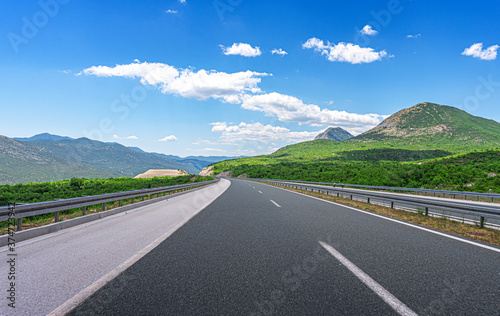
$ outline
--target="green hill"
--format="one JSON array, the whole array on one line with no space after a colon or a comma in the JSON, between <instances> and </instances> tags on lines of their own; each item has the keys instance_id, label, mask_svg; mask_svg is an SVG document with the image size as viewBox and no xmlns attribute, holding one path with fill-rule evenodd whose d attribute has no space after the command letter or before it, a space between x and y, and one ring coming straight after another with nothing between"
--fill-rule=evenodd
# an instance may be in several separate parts
<instances>
[{"instance_id":1,"label":"green hill","mask_svg":"<svg viewBox=\"0 0 500 316\"><path fill-rule=\"evenodd\" d=\"M454 107L425 102L400 111L389 117L376 127L354 138L353 142L371 142L390 141L401 144L426 146L426 147L438 145L456 149L460 151L471 149L485 148L500 145L500 123L495 121L471 115L464 111Z\"/></svg>"},{"instance_id":2,"label":"green hill","mask_svg":"<svg viewBox=\"0 0 500 316\"><path fill-rule=\"evenodd\" d=\"M463 187L465 189L479 188L475 180L480 180L484 177L497 178L496 174L500 174L500 166L495 164L500 148L500 123L480 117L473 116L457 108L430 103L420 103L410 108L402 110L389 117L376 127L344 142L321 139L286 146L269 155L226 161L214 164L215 173L232 170L234 177L243 174L253 177L274 178L352 183L372 185L405 186L415 187L440 185L449 188ZM477 164L464 164L459 161L470 161L469 155L473 155ZM450 167L450 163L438 158L457 159L457 163ZM480 164L477 155L483 156L490 164ZM457 179L451 181L452 174ZM500 179L498 185L500 191Z\"/></svg>"}]
</instances>

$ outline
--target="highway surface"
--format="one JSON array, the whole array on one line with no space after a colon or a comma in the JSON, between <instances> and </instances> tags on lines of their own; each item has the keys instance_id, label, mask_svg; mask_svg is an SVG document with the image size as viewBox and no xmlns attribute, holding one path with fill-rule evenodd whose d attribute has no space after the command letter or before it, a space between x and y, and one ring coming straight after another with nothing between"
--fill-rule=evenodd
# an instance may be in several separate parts
<instances>
[{"instance_id":1,"label":"highway surface","mask_svg":"<svg viewBox=\"0 0 500 316\"><path fill-rule=\"evenodd\" d=\"M500 248L454 236L262 184L232 179L229 188L227 179L221 181L217 199L205 202L206 207L200 212L193 212L191 217L184 217L177 230L157 243L124 271L102 287L83 283L65 290L71 292L71 297L89 285L94 289L83 302L71 311L71 315L360 315L500 315ZM60 298L56 304L48 304L44 301L58 296L52 293L49 299L39 294L39 300L27 303L44 307L30 314L47 314L47 304L63 313L78 300L71 300L63 306ZM120 238L116 238L111 245L104 246L96 240L92 247L101 249L110 257L123 256ZM99 262L87 262L80 257L80 264L65 272L76 277L98 266ZM57 259L63 263L81 251L78 247L64 253ZM36 243L37 247L48 247L51 237ZM112 270L109 263L105 269L100 269L102 276ZM150 233L146 226L140 232L147 237ZM40 267L39 272L51 271L52 267ZM168 202L159 202L157 208L166 207ZM47 282L51 280L43 278L32 282ZM146 208L133 214L146 214ZM156 229L154 234L156 239L161 232ZM98 274L86 280L98 279ZM186 194L184 204L189 201Z\"/></svg>"},{"instance_id":2,"label":"highway surface","mask_svg":"<svg viewBox=\"0 0 500 316\"><path fill-rule=\"evenodd\" d=\"M102 278L106 279L138 258L147 250L167 237L214 200L228 188L230 184L226 181L164 201L141 207L122 213L22 242L16 244L15 288L16 296L16 309L8 307L7 295L3 294L0 306L0 315L46 315L88 287L95 288L95 283ZM9 272L8 255L6 247L1 247L0 252L1 261L0 292L7 293L9 282L7 276Z\"/></svg>"}]
</instances>

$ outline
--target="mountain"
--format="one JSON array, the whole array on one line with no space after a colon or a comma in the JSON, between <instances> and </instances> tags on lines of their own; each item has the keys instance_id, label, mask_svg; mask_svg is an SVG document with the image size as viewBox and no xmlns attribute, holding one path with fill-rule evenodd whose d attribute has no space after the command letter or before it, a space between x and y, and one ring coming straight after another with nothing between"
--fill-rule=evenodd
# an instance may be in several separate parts
<instances>
[{"instance_id":1,"label":"mountain","mask_svg":"<svg viewBox=\"0 0 500 316\"><path fill-rule=\"evenodd\" d=\"M248 156L187 156L186 159L195 159L200 160L207 161L211 163L220 162L220 161L244 158Z\"/></svg>"},{"instance_id":2,"label":"mountain","mask_svg":"<svg viewBox=\"0 0 500 316\"><path fill-rule=\"evenodd\" d=\"M72 138L65 136L60 136L47 133L41 133L28 138L11 138L18 141L23 141L27 142L28 141L47 140L56 141L68 139L72 139Z\"/></svg>"},{"instance_id":3,"label":"mountain","mask_svg":"<svg viewBox=\"0 0 500 316\"><path fill-rule=\"evenodd\" d=\"M360 142L381 142L386 141L403 142L409 144L418 144L434 146L459 147L463 149L474 149L500 145L500 123L493 120L483 118L471 115L464 111L454 107L427 102L423 102L409 108L404 109L388 117L384 121L374 128L352 139L351 141Z\"/></svg>"},{"instance_id":4,"label":"mountain","mask_svg":"<svg viewBox=\"0 0 500 316\"><path fill-rule=\"evenodd\" d=\"M209 166L211 164L222 161L227 160L241 158L246 157L244 156L233 157L229 156L192 156L182 157L174 155L170 155L152 152L151 154L155 155L159 157L168 159L178 161L182 163L190 165L194 168L201 170L205 167ZM127 147L134 151L142 153L147 153L141 149L137 147Z\"/></svg>"},{"instance_id":5,"label":"mountain","mask_svg":"<svg viewBox=\"0 0 500 316\"><path fill-rule=\"evenodd\" d=\"M323 132L316 136L315 139L325 139L339 141L344 141L349 139L353 137L350 133L343 129L339 127L329 127Z\"/></svg>"},{"instance_id":6,"label":"mountain","mask_svg":"<svg viewBox=\"0 0 500 316\"><path fill-rule=\"evenodd\" d=\"M97 178L98 177L107 178L117 176L114 173L101 168L78 162L71 162L51 155L44 151L44 149L37 146L34 146L32 142L20 142L4 136L0 136L0 184L11 184L33 182L53 181L75 177Z\"/></svg>"},{"instance_id":7,"label":"mountain","mask_svg":"<svg viewBox=\"0 0 500 316\"><path fill-rule=\"evenodd\" d=\"M0 184L9 184L51 181L67 179L74 177L97 178L122 177L132 177L151 169L180 169L196 175L205 167L214 162L234 158L232 157L209 157L205 160L203 156L182 158L177 156L157 153L148 153L137 147L127 147L115 142L106 143L85 138L75 139L68 137L45 133L26 138L19 138L13 139L0 135Z\"/></svg>"},{"instance_id":8,"label":"mountain","mask_svg":"<svg viewBox=\"0 0 500 316\"><path fill-rule=\"evenodd\" d=\"M131 147L129 146L128 148L136 152L141 153L147 153L138 147Z\"/></svg>"},{"instance_id":9,"label":"mountain","mask_svg":"<svg viewBox=\"0 0 500 316\"><path fill-rule=\"evenodd\" d=\"M151 153L154 155L158 157L168 159L191 166L193 168L200 171L205 167L211 164L211 163L212 162L195 159L186 158L182 158L178 156L172 155L167 155L159 153Z\"/></svg>"},{"instance_id":10,"label":"mountain","mask_svg":"<svg viewBox=\"0 0 500 316\"><path fill-rule=\"evenodd\" d=\"M57 141L44 139L25 141L19 141L0 135L0 184L9 184L60 180L75 177L97 178L120 177L132 177L151 169L182 169L193 174L199 173L199 169L188 164L147 153L140 153L117 143L105 143L84 138L74 139L62 139Z\"/></svg>"},{"instance_id":11,"label":"mountain","mask_svg":"<svg viewBox=\"0 0 500 316\"><path fill-rule=\"evenodd\" d=\"M374 128L360 135L341 142L324 139L319 139L286 146L269 155L225 161L214 164L215 174L231 170L235 176L242 174L257 177L282 178L288 175L296 178L325 179L343 179L349 181L362 177L357 172L362 169L365 174L376 173L386 161L395 170L404 166L400 162L417 162L423 165L427 160L468 154L475 151L500 150L500 123L493 120L475 116L457 108L428 102L424 102L402 110L390 116ZM392 178L383 183L392 184L399 183ZM412 173L397 176L411 179ZM498 174L494 169L485 174ZM463 179L471 176L465 173ZM361 166L358 171L353 167ZM371 163L381 164L371 166ZM365 183L367 179L359 182Z\"/></svg>"}]
</instances>

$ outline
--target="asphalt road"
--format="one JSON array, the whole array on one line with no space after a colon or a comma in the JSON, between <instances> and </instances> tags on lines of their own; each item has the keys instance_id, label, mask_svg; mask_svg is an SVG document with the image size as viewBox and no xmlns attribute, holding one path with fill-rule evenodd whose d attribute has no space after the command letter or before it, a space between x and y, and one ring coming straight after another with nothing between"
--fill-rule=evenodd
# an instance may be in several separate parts
<instances>
[{"instance_id":1,"label":"asphalt road","mask_svg":"<svg viewBox=\"0 0 500 316\"><path fill-rule=\"evenodd\" d=\"M160 239L165 238L218 197L230 185L226 180L216 184L172 198L122 213L22 242L16 244L15 283L16 304L14 308L8 307L7 293L10 282L7 278L9 271L7 247L0 248L0 290L2 294L0 301L0 315L47 315L83 290L90 286L149 245Z\"/></svg>"},{"instance_id":2,"label":"asphalt road","mask_svg":"<svg viewBox=\"0 0 500 316\"><path fill-rule=\"evenodd\" d=\"M500 249L496 247L484 247L467 239L454 238L412 225L261 184L231 179L231 186L218 198L150 252L74 309L70 315L370 315L413 314L428 315L500 315Z\"/></svg>"}]
</instances>

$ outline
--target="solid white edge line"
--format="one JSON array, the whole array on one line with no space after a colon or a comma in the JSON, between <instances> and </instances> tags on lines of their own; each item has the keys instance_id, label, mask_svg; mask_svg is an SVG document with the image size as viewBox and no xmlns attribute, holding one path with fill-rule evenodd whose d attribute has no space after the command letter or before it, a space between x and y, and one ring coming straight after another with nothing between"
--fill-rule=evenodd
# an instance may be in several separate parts
<instances>
[{"instance_id":1,"label":"solid white edge line","mask_svg":"<svg viewBox=\"0 0 500 316\"><path fill-rule=\"evenodd\" d=\"M350 209L373 216L381 218L386 220L391 221L418 229L438 235L459 241L480 247L500 253L500 249L465 239L427 228L418 226L410 223L388 217L374 213L373 213L345 205L327 200L305 194L293 191L278 187L275 188L283 190L308 197L339 206Z\"/></svg>"},{"instance_id":2,"label":"solid white edge line","mask_svg":"<svg viewBox=\"0 0 500 316\"><path fill-rule=\"evenodd\" d=\"M279 205L279 204L272 200L270 200L274 205L280 208L282 207Z\"/></svg>"},{"instance_id":3,"label":"solid white edge line","mask_svg":"<svg viewBox=\"0 0 500 316\"><path fill-rule=\"evenodd\" d=\"M85 300L119 275L147 254L164 241L177 230L198 214L215 200L205 204L198 212L193 214L184 220L135 254L98 280L93 283L60 306L49 314L47 316L54 316L65 315L67 314L79 305ZM228 189L226 188L219 196L223 194Z\"/></svg>"},{"instance_id":4,"label":"solid white edge line","mask_svg":"<svg viewBox=\"0 0 500 316\"><path fill-rule=\"evenodd\" d=\"M334 257L339 261L349 270L362 282L367 286L385 302L400 315L417 316L418 314L414 312L407 306L384 288L374 280L345 257L339 252L331 246L321 241L319 241L322 247L330 253Z\"/></svg>"}]
</instances>

